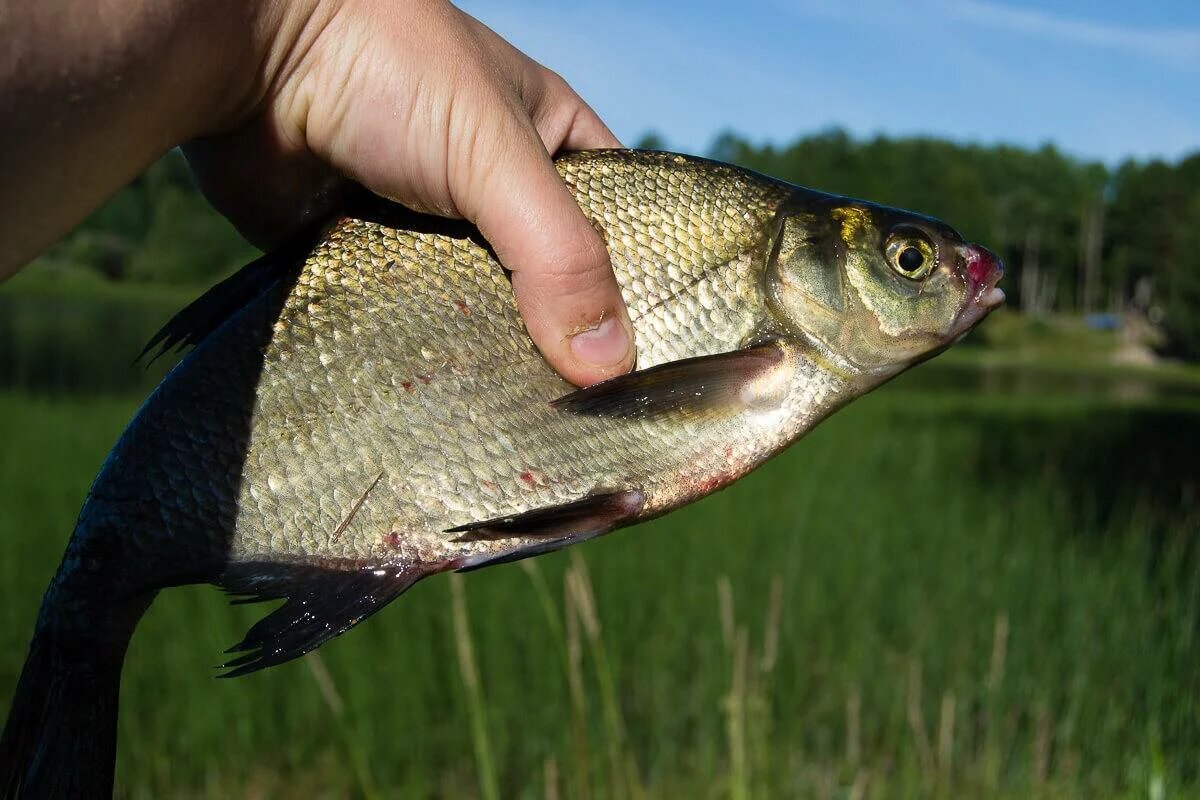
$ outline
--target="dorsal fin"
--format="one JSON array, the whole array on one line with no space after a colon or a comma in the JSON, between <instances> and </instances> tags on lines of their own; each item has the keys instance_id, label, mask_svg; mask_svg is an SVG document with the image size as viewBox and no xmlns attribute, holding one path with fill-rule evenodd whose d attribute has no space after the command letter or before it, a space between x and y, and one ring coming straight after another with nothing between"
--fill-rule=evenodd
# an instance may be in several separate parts
<instances>
[{"instance_id":1,"label":"dorsal fin","mask_svg":"<svg viewBox=\"0 0 1200 800\"><path fill-rule=\"evenodd\" d=\"M462 220L454 220L418 213L399 204L377 197L361 187L347 189L338 206L338 213L300 231L279 247L265 254L214 286L179 312L159 330L135 359L135 364L158 346L149 364L167 352L196 346L231 317L281 280L296 278L310 252L326 230L339 219L351 218L365 220L396 229L440 234L457 238L469 238L485 248L491 249L474 226Z\"/></svg>"},{"instance_id":2,"label":"dorsal fin","mask_svg":"<svg viewBox=\"0 0 1200 800\"><path fill-rule=\"evenodd\" d=\"M151 363L170 350L177 351L196 346L232 316L281 280L296 277L319 234L319 228L314 228L297 235L282 246L262 256L211 288L172 317L152 338L137 357L135 363L142 359L157 346L158 350L146 363Z\"/></svg>"}]
</instances>

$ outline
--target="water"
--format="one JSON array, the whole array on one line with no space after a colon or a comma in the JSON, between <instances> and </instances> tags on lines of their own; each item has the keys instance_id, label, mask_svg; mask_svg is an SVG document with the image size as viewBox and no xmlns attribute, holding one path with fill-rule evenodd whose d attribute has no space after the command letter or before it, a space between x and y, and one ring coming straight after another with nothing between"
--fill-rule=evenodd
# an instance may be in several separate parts
<instances>
[{"instance_id":1,"label":"water","mask_svg":"<svg viewBox=\"0 0 1200 800\"><path fill-rule=\"evenodd\" d=\"M165 357L149 367L132 363L152 335L177 309L165 301L130 298L96 300L86 296L73 297L0 293L0 389L53 394L103 394L148 393L168 370L171 359Z\"/></svg>"}]
</instances>

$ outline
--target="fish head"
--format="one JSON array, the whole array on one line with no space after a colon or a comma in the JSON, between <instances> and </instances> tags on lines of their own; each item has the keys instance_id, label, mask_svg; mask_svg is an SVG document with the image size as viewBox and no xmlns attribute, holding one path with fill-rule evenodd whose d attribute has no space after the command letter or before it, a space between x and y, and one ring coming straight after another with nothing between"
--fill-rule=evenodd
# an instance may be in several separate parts
<instances>
[{"instance_id":1,"label":"fish head","mask_svg":"<svg viewBox=\"0 0 1200 800\"><path fill-rule=\"evenodd\" d=\"M855 370L887 377L932 356L954 343L1003 302L1005 293L996 286L1004 272L1000 259L980 245L967 243L953 228L934 218L864 202L799 190L781 212L765 275L768 303L779 323Z\"/></svg>"}]
</instances>

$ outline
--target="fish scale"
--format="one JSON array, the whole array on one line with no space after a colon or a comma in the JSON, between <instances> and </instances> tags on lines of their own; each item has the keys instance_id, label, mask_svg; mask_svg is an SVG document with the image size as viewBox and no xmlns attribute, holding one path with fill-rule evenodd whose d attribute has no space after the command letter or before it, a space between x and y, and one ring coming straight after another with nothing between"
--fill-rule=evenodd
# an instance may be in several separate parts
<instances>
[{"instance_id":1,"label":"fish scale","mask_svg":"<svg viewBox=\"0 0 1200 800\"><path fill-rule=\"evenodd\" d=\"M633 373L577 390L545 363L522 325L508 277L475 229L372 200L243 269L176 315L150 345L195 345L145 402L106 460L87 498L63 562L49 588L0 746L0 796L94 796L111 788L118 680L128 637L159 589L208 581L247 601L283 600L236 644L227 675L242 674L293 659L364 620L423 577L447 570L470 570L555 550L658 515L717 490L764 462L834 410L957 340L998 303L999 261L935 219L795 187L728 165L671 154L617 150L570 154L555 162L567 186L605 242L634 327L638 366Z\"/></svg>"},{"instance_id":2,"label":"fish scale","mask_svg":"<svg viewBox=\"0 0 1200 800\"><path fill-rule=\"evenodd\" d=\"M544 402L571 389L546 366L523 332L509 287L484 247L465 239L450 243L435 234L413 234L351 219L334 229L306 263L266 353L232 553L248 559L268 552L298 557L318 555L354 559L389 558L388 533L397 530L432 545L442 529L465 521L564 502L603 484L648 486L678 472L707 447L693 427L639 422L627 433L595 419L561 419ZM629 308L638 340L670 344L639 348L639 367L736 348L761 319L763 306L756 294L761 259L745 258L745 250L762 244L762 230L786 193L774 184L752 183L738 172L737 191L680 158L681 179L630 183L625 177L647 175L645 168L578 168L568 159L563 174L601 231L621 231L610 243L612 262L622 287L639 280L646 289ZM337 398L327 425L309 425L303 444L320 464L345 463L342 476L315 474L294 453L296 428L275 412L277 387L302 408ZM407 496L372 491L334 542L331 534L379 472L406 476ZM400 391L381 397L371 383L355 381L369 357L402 377ZM414 360L413 341L388 342L389 318L403 314L421 334L415 343L435 357ZM522 441L520 449L484 451L486 461L471 458L458 443L473 436L481 441ZM679 241L695 228L717 230L725 220L725 235L706 237L714 249L680 247ZM261 477L283 470L296 474L275 491L261 491ZM332 340L351 314L363 330L349 341ZM313 376L311 399L297 395L296 371ZM466 413L463 398L483 399L483 415ZM665 254L676 254L670 269L645 268ZM734 203L742 212L729 227L724 203ZM403 431L380 423L398 417L407 421ZM630 208L621 193L649 198ZM478 308L465 315L454 300ZM356 418L355 427L342 424L345 414ZM537 481L521 481L525 472L537 474Z\"/></svg>"}]
</instances>

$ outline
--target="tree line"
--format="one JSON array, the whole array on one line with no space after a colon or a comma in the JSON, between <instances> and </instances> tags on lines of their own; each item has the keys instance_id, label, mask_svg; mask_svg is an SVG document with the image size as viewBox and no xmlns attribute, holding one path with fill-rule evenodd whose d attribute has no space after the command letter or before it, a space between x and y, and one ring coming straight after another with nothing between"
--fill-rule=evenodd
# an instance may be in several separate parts
<instances>
[{"instance_id":1,"label":"tree line","mask_svg":"<svg viewBox=\"0 0 1200 800\"><path fill-rule=\"evenodd\" d=\"M719 135L705 155L813 188L897 206L944 219L973 241L981 242L1002 256L1008 270L1004 285L1012 306L1028 314L1121 312L1134 308L1163 323L1176 354L1200 357L1200 150L1175 163L1131 160L1116 166L1073 158L1049 144L1034 150L1005 145L982 146L922 137L857 139L837 129L802 137L788 145L756 144L734 132ZM255 253L202 199L180 154L174 150L104 205L39 260L99 272L113 280L207 284L251 259ZM662 138L648 133L638 146L662 148Z\"/></svg>"}]
</instances>

